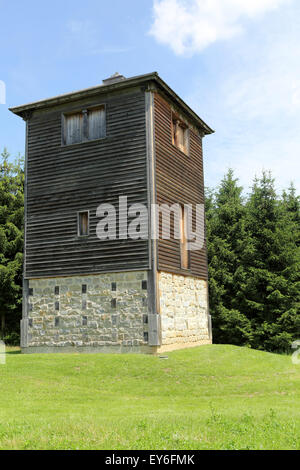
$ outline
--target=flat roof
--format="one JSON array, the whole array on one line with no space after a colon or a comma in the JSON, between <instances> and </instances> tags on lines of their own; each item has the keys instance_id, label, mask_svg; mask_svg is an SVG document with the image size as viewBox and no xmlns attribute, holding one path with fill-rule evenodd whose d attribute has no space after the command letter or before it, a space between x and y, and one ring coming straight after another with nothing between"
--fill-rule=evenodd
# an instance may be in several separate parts
<instances>
[{"instance_id":1,"label":"flat roof","mask_svg":"<svg viewBox=\"0 0 300 470\"><path fill-rule=\"evenodd\" d=\"M85 97L92 96L99 93L106 93L118 89L126 88L151 82L153 82L182 108L189 116L204 132L204 134L210 134L214 132L180 97L160 78L157 72L152 72L152 73L126 78L110 84L102 84L84 89L63 94L18 106L9 108L10 111L19 116L23 117L27 112L69 102Z\"/></svg>"}]
</instances>

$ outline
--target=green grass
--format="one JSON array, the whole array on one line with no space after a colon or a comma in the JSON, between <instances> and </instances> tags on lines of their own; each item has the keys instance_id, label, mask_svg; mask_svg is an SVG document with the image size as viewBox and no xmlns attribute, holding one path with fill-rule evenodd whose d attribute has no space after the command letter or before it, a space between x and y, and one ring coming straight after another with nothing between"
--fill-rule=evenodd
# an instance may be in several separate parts
<instances>
[{"instance_id":1,"label":"green grass","mask_svg":"<svg viewBox=\"0 0 300 470\"><path fill-rule=\"evenodd\" d=\"M244 449L300 449L300 365L293 365L290 357L231 346L213 345L168 353L168 359L143 355L60 354L54 355L22 355L14 348L7 356L6 365L0 365L0 449Z\"/></svg>"}]
</instances>

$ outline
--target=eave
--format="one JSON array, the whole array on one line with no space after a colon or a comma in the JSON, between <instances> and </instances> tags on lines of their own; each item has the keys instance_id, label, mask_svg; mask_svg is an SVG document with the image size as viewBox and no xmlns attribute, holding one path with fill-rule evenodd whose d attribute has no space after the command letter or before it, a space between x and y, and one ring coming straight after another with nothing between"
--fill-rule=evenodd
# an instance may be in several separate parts
<instances>
[{"instance_id":1,"label":"eave","mask_svg":"<svg viewBox=\"0 0 300 470\"><path fill-rule=\"evenodd\" d=\"M9 108L10 111L23 118L30 113L34 111L51 107L56 105L63 104L96 95L138 86L146 85L154 82L158 88L162 90L171 100L175 101L178 106L183 109L186 114L192 119L197 126L201 128L204 134L210 134L214 132L179 96L160 78L157 72L141 75L125 79L118 82L106 85L99 85L81 90L59 95L49 98L37 101L14 107Z\"/></svg>"}]
</instances>

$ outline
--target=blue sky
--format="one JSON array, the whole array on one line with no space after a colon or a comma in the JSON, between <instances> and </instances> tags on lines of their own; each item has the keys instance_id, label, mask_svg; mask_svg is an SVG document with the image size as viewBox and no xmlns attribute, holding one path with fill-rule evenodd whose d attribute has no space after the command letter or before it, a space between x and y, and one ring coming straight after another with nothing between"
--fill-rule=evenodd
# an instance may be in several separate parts
<instances>
[{"instance_id":1,"label":"blue sky","mask_svg":"<svg viewBox=\"0 0 300 470\"><path fill-rule=\"evenodd\" d=\"M8 107L95 85L117 71L128 77L155 71L217 132L204 140L205 183L209 186L217 185L227 169L231 166L247 190L253 179L263 168L272 170L278 190L287 187L292 179L300 192L300 2L296 0L143 0L94 0L32 1L0 1L1 28L0 33L0 80L6 84L6 104L0 104L0 149L6 146L12 155L24 152L24 121L8 112Z\"/></svg>"}]
</instances>

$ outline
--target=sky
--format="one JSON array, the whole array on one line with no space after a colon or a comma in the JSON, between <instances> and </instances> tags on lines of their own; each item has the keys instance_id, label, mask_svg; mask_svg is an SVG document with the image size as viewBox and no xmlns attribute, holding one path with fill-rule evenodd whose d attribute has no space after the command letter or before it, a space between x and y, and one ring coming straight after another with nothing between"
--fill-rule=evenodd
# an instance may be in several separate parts
<instances>
[{"instance_id":1,"label":"sky","mask_svg":"<svg viewBox=\"0 0 300 470\"><path fill-rule=\"evenodd\" d=\"M216 187L228 168L232 168L247 192L255 176L259 176L262 170L271 170L278 190L286 189L292 180L300 193L300 0L126 0L92 0L12 1L0 0L0 152L5 146L13 157L24 153L25 141L25 123L8 111L9 107L100 84L103 80L117 71L127 77L157 71L163 80L214 129L215 133L204 139L205 186Z\"/></svg>"}]
</instances>

